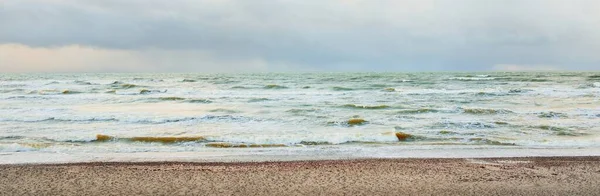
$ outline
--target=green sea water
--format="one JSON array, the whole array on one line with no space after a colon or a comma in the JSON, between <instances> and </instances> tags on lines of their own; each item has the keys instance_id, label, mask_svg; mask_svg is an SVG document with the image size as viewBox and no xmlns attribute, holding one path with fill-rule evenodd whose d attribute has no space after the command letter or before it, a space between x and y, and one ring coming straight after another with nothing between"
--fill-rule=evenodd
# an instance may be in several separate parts
<instances>
[{"instance_id":1,"label":"green sea water","mask_svg":"<svg viewBox=\"0 0 600 196\"><path fill-rule=\"evenodd\" d=\"M309 150L313 153L339 151L350 151L362 148L423 148L447 149L468 148L507 149L594 148L600 146L600 72L492 72L488 73L310 73L224 74L0 74L0 152L82 153L189 152L223 152L243 148L252 148L278 152L292 153L296 150Z\"/></svg>"}]
</instances>

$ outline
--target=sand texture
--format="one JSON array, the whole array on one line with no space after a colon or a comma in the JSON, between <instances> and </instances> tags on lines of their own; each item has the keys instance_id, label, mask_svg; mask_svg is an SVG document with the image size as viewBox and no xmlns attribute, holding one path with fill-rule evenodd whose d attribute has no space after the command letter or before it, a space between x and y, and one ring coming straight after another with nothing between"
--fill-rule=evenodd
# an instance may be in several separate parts
<instances>
[{"instance_id":1,"label":"sand texture","mask_svg":"<svg viewBox=\"0 0 600 196\"><path fill-rule=\"evenodd\" d=\"M541 158L433 159L382 159L335 161L305 161L283 162L244 163L87 163L44 165L0 165L0 195L545 195L600 195L600 157L547 157Z\"/></svg>"}]
</instances>

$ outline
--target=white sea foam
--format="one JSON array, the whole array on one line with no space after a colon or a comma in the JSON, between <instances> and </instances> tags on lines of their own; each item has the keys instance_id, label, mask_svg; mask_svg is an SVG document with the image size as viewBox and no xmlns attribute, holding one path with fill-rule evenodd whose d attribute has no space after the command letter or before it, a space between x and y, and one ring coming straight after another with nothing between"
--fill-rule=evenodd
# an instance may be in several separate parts
<instances>
[{"instance_id":1,"label":"white sea foam","mask_svg":"<svg viewBox=\"0 0 600 196\"><path fill-rule=\"evenodd\" d=\"M488 77L453 77L449 79L452 80L457 80L468 81L472 81L489 80L493 80L496 78Z\"/></svg>"}]
</instances>

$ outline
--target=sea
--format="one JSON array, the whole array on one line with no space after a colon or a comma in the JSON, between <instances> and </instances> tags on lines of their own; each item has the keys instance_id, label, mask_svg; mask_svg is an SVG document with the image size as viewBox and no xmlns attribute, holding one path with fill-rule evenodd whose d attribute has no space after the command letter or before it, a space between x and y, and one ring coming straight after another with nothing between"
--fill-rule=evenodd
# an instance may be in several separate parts
<instances>
[{"instance_id":1,"label":"sea","mask_svg":"<svg viewBox=\"0 0 600 196\"><path fill-rule=\"evenodd\" d=\"M34 163L112 161L238 161L336 159L355 158L531 156L548 156L599 155L600 147L600 72L492 72L488 73L433 72L429 73L251 73L241 74L159 73L0 74L0 163Z\"/></svg>"}]
</instances>

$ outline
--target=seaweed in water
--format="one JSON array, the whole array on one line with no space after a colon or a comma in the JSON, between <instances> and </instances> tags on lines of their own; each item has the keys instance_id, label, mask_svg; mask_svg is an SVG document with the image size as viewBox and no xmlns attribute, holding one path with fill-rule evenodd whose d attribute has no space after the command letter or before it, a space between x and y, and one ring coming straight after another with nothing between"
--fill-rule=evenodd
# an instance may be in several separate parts
<instances>
[{"instance_id":1,"label":"seaweed in water","mask_svg":"<svg viewBox=\"0 0 600 196\"><path fill-rule=\"evenodd\" d=\"M368 122L369 121L363 120L365 119L353 118L355 119L351 119L347 121L347 124L351 126L358 125L362 125Z\"/></svg>"},{"instance_id":2,"label":"seaweed in water","mask_svg":"<svg viewBox=\"0 0 600 196\"><path fill-rule=\"evenodd\" d=\"M396 132L395 135L399 141L405 141L413 137L411 134L409 134L401 132Z\"/></svg>"}]
</instances>

